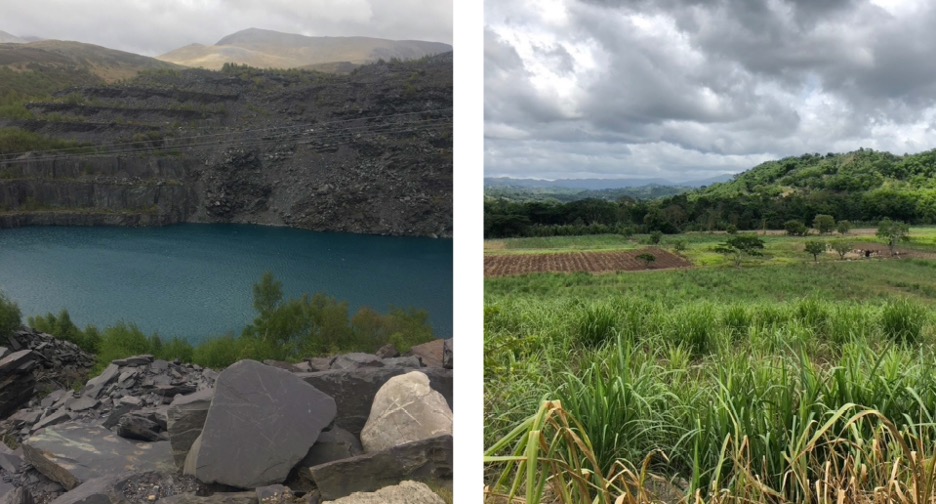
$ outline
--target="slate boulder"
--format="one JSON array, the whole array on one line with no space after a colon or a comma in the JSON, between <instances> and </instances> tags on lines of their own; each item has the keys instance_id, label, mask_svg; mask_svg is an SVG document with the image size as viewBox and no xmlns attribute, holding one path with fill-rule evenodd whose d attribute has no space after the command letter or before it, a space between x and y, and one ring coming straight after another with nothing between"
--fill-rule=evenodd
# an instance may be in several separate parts
<instances>
[{"instance_id":1,"label":"slate boulder","mask_svg":"<svg viewBox=\"0 0 936 504\"><path fill-rule=\"evenodd\" d=\"M202 432L188 453L183 471L206 483L217 483L240 488L254 488L284 482L291 470L308 452L318 438L321 431L335 419L336 407L334 399L287 371L250 360L243 360L232 365L218 375L215 390Z\"/></svg>"},{"instance_id":2,"label":"slate boulder","mask_svg":"<svg viewBox=\"0 0 936 504\"><path fill-rule=\"evenodd\" d=\"M418 370L390 378L380 389L373 400L370 415L361 433L361 443L367 453L384 450L398 445L435 437L452 434L452 412L443 396L431 388L428 376Z\"/></svg>"}]
</instances>

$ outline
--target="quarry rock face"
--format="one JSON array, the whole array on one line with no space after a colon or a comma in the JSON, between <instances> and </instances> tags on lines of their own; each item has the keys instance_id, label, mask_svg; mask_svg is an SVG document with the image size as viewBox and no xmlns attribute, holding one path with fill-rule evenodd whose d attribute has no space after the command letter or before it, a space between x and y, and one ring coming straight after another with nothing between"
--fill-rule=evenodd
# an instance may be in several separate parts
<instances>
[{"instance_id":1,"label":"quarry rock face","mask_svg":"<svg viewBox=\"0 0 936 504\"><path fill-rule=\"evenodd\" d=\"M215 385L215 391L200 438L187 456L184 471L207 483L218 483L241 488L253 488L284 481L292 468L306 455L318 438L320 432L332 422L336 414L335 400L287 371L250 360L244 360L230 366L220 374Z\"/></svg>"},{"instance_id":2,"label":"quarry rock face","mask_svg":"<svg viewBox=\"0 0 936 504\"><path fill-rule=\"evenodd\" d=\"M55 159L37 153L23 155L0 182L0 207L11 210L0 215L0 227L57 225L162 226L181 222L266 224L313 230L392 235L451 237L453 233L452 53L433 56L417 62L381 62L361 67L351 74L322 76L261 70L259 74L189 70L135 78L131 84L69 89L80 103L30 103L30 131L42 136L101 147L106 151L97 156L63 155ZM213 139L191 149L192 138L207 134ZM116 142L129 148L108 151Z\"/></svg>"}]
</instances>

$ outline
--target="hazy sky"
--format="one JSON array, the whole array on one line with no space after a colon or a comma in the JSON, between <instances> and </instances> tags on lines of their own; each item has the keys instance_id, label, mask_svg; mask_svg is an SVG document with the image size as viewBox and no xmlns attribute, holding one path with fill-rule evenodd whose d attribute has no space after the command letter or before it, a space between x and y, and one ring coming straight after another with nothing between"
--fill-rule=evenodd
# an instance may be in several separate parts
<instances>
[{"instance_id":1,"label":"hazy sky","mask_svg":"<svg viewBox=\"0 0 936 504\"><path fill-rule=\"evenodd\" d=\"M903 154L936 148L936 58L936 2L915 0L485 0L485 175L544 178L629 177L696 179L747 169L764 160L811 152L844 152L863 147Z\"/></svg>"},{"instance_id":2,"label":"hazy sky","mask_svg":"<svg viewBox=\"0 0 936 504\"><path fill-rule=\"evenodd\" d=\"M393 39L412 39L452 43L452 0L20 0L0 0L0 29L14 35L80 41L154 57L191 43L213 44L226 35L251 27L315 36L368 36Z\"/></svg>"}]
</instances>

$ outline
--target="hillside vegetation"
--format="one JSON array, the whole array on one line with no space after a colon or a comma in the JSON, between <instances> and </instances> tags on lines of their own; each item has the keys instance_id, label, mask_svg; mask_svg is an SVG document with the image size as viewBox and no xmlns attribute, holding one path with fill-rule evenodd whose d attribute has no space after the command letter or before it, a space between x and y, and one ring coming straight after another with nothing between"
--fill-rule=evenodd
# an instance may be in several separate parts
<instances>
[{"instance_id":1,"label":"hillside vegetation","mask_svg":"<svg viewBox=\"0 0 936 504\"><path fill-rule=\"evenodd\" d=\"M936 150L903 156L865 149L843 154L807 154L764 163L736 176L732 181L650 201L642 201L626 198L613 202L596 199L566 203L520 202L501 199L488 199L485 203L485 237L495 237L569 234L653 232L674 233L693 230L760 229L781 229L792 219L810 227L818 215L831 215L835 221L876 222L885 218L916 224L936 223Z\"/></svg>"}]
</instances>

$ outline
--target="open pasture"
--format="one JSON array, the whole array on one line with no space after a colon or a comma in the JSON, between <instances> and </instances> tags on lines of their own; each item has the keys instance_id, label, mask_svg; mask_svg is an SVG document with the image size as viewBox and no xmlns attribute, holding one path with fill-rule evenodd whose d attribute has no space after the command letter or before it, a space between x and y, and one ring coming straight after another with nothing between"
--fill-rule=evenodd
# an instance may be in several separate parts
<instances>
[{"instance_id":1,"label":"open pasture","mask_svg":"<svg viewBox=\"0 0 936 504\"><path fill-rule=\"evenodd\" d=\"M489 456L517 455L523 461L536 438L551 457L538 471L519 473L496 462L488 465L489 483L500 475L535 483L534 473L553 477L548 484L560 481L556 467L567 467L565 475L587 472L612 501L625 494L624 502L936 502L936 375L936 232L914 227L897 260L873 234L795 237L778 234L757 235L765 241L764 256L746 259L740 268L713 249L728 236L704 233L664 236L658 247L672 250L678 239L695 267L635 274L543 273L485 278L485 440ZM594 237L502 240L486 250L486 258L556 256L586 251L638 254L648 237ZM833 250L815 259L804 251L805 240L847 240L857 248L874 248L878 253L871 259L842 260ZM604 501L596 487L591 487L568 502Z\"/></svg>"}]
</instances>

